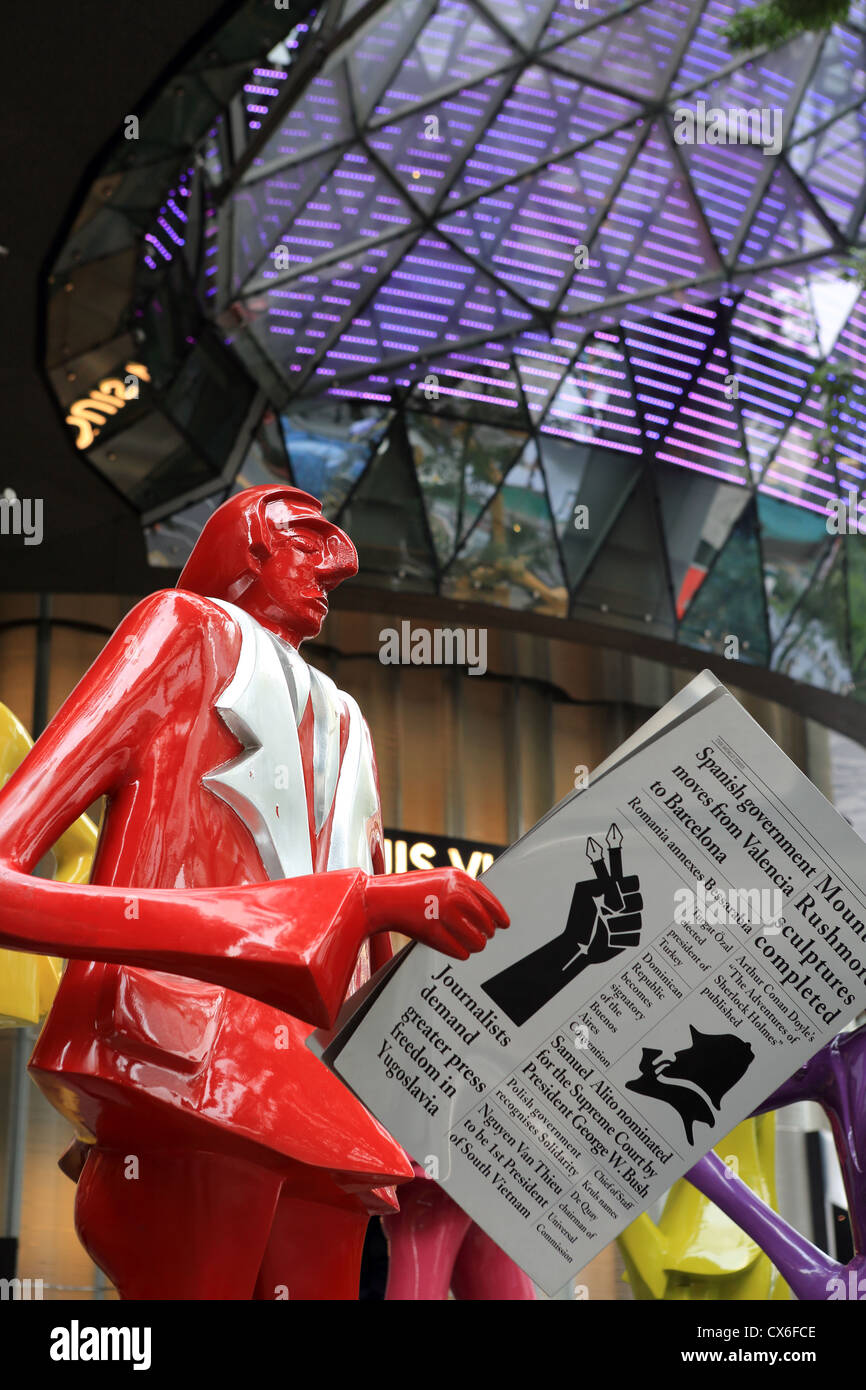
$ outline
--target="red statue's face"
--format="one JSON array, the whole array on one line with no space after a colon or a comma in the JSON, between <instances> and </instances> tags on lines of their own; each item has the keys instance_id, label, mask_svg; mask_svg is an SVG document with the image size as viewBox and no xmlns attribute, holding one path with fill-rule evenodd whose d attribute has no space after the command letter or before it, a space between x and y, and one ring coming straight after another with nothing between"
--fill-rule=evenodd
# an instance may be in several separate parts
<instances>
[{"instance_id":1,"label":"red statue's face","mask_svg":"<svg viewBox=\"0 0 866 1390\"><path fill-rule=\"evenodd\" d=\"M286 639L296 647L301 641L318 636L328 611L327 593L344 579L357 573L358 561L354 546L345 534L315 511L276 500L266 507L269 553L261 559L257 582L241 601L243 606L271 625L277 625Z\"/></svg>"}]
</instances>

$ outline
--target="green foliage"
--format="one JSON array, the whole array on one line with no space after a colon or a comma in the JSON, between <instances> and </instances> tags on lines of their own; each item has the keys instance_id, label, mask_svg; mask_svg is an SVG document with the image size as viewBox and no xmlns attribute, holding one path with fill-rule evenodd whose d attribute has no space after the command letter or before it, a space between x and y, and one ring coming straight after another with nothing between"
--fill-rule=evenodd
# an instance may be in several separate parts
<instances>
[{"instance_id":1,"label":"green foliage","mask_svg":"<svg viewBox=\"0 0 866 1390\"><path fill-rule=\"evenodd\" d=\"M866 287L866 250L860 249L853 249L840 266L843 279L854 280L860 285Z\"/></svg>"},{"instance_id":2,"label":"green foliage","mask_svg":"<svg viewBox=\"0 0 866 1390\"><path fill-rule=\"evenodd\" d=\"M724 32L729 48L734 52L767 45L775 45L793 38L805 32L822 31L847 18L851 0L763 0L758 5L737 14L729 23Z\"/></svg>"},{"instance_id":3,"label":"green foliage","mask_svg":"<svg viewBox=\"0 0 866 1390\"><path fill-rule=\"evenodd\" d=\"M811 374L806 383L808 387L817 387L820 392L820 408L825 427L828 432L839 417L839 405L843 403L854 386L854 375L850 368L828 361L823 361ZM830 434L823 436L817 441L823 450L833 449L844 443L844 432L841 439L836 439Z\"/></svg>"}]
</instances>

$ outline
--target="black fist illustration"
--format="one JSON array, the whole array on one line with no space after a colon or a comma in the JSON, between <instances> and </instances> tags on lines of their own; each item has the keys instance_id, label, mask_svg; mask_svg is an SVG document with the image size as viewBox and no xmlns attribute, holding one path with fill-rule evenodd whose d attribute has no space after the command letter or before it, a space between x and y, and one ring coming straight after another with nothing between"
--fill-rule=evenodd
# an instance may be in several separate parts
<instances>
[{"instance_id":1,"label":"black fist illustration","mask_svg":"<svg viewBox=\"0 0 866 1390\"><path fill-rule=\"evenodd\" d=\"M484 983L481 987L517 1026L521 1026L587 967L606 963L627 948L640 945L642 899L638 876L624 875L622 863L622 836L616 824L611 824L606 837L609 863L605 862L604 849L591 837L587 840L586 853L593 870L593 876L576 883L565 928L560 935Z\"/></svg>"}]
</instances>

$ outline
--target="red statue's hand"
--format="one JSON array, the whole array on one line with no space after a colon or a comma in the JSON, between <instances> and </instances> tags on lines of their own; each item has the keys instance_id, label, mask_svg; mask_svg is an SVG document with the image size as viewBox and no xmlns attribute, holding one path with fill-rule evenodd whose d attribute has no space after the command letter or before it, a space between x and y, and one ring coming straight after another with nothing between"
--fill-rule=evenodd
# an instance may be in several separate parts
<instances>
[{"instance_id":1,"label":"red statue's hand","mask_svg":"<svg viewBox=\"0 0 866 1390\"><path fill-rule=\"evenodd\" d=\"M385 930L394 930L459 959L467 959L470 953L480 951L497 928L506 928L510 922L503 907L489 890L460 869L447 868L368 878L364 893L370 934Z\"/></svg>"}]
</instances>

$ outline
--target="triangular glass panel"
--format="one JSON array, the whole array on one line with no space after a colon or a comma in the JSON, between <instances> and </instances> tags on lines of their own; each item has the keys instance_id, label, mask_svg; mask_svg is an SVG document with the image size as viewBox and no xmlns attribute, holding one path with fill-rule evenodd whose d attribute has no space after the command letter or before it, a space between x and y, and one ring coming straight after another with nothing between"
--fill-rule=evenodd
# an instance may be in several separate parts
<instances>
[{"instance_id":1,"label":"triangular glass panel","mask_svg":"<svg viewBox=\"0 0 866 1390\"><path fill-rule=\"evenodd\" d=\"M740 242L753 211L755 192L765 186L772 170L771 157L779 154L788 134L800 76L814 41L808 35L761 56L760 63L743 60L741 66L721 77L709 81L685 97L672 98L669 105L675 141L686 164L696 192L721 253L727 257Z\"/></svg>"},{"instance_id":2,"label":"triangular glass panel","mask_svg":"<svg viewBox=\"0 0 866 1390\"><path fill-rule=\"evenodd\" d=\"M271 282L285 280L287 272L328 260L340 253L355 254L361 245L381 241L383 237L419 224L420 218L377 165L361 147L355 146L343 153L333 170L309 194L303 203L286 209L287 216L277 244L260 266L256 276L247 279L243 291L245 296L267 288ZM290 168L273 179L292 177Z\"/></svg>"},{"instance_id":3,"label":"triangular glass panel","mask_svg":"<svg viewBox=\"0 0 866 1390\"><path fill-rule=\"evenodd\" d=\"M166 510L193 499L196 493L223 486L220 470L187 440L164 414L153 410L145 412L126 428L117 430L108 438L108 431L102 431L88 452L88 462L142 514ZM158 468L153 465L154 459L159 461Z\"/></svg>"},{"instance_id":4,"label":"triangular glass panel","mask_svg":"<svg viewBox=\"0 0 866 1390\"><path fill-rule=\"evenodd\" d=\"M414 463L426 506L431 533L440 564L444 567L452 557L458 545L494 493L526 442L526 435L486 425L411 412L406 415L407 430Z\"/></svg>"},{"instance_id":5,"label":"triangular glass panel","mask_svg":"<svg viewBox=\"0 0 866 1390\"><path fill-rule=\"evenodd\" d=\"M731 61L734 56L725 37L725 30L732 18L732 6L729 0L705 0L697 17L697 22L680 61L671 85L673 91L683 91L699 86ZM757 5L762 0L738 0L737 10L741 11Z\"/></svg>"},{"instance_id":6,"label":"triangular glass panel","mask_svg":"<svg viewBox=\"0 0 866 1390\"><path fill-rule=\"evenodd\" d=\"M465 451L463 462L463 490L459 537L460 543L465 538L518 457L526 442L526 436L516 431L504 430L486 425L473 426Z\"/></svg>"},{"instance_id":7,"label":"triangular glass panel","mask_svg":"<svg viewBox=\"0 0 866 1390\"><path fill-rule=\"evenodd\" d=\"M351 536L359 554L360 569L365 581L384 585L393 589L433 591L436 565L420 489L412 463L404 420L399 416L394 419L371 464L340 513L339 520Z\"/></svg>"},{"instance_id":8,"label":"triangular glass panel","mask_svg":"<svg viewBox=\"0 0 866 1390\"><path fill-rule=\"evenodd\" d=\"M468 86L506 66L517 58L517 51L499 30L485 21L475 7L464 0L448 0L448 4L440 4L426 21L399 68L391 77L372 109L364 102L359 113L365 121L370 118L394 117L407 107L434 100L459 84ZM360 50L349 60L353 72L360 72ZM407 29L403 27L404 42Z\"/></svg>"},{"instance_id":9,"label":"triangular glass panel","mask_svg":"<svg viewBox=\"0 0 866 1390\"><path fill-rule=\"evenodd\" d=\"M297 486L319 498L326 514L333 518L355 483L375 456L392 418L391 412L370 406L323 398L313 408L299 402L292 405L280 417L293 478Z\"/></svg>"},{"instance_id":10,"label":"triangular glass panel","mask_svg":"<svg viewBox=\"0 0 866 1390\"><path fill-rule=\"evenodd\" d=\"M736 659L753 664L766 664L769 655L765 609L764 581L761 559L756 509L753 500L742 512L727 541L691 601L678 630L678 640L701 650L725 650L731 637L737 639Z\"/></svg>"},{"instance_id":11,"label":"triangular glass panel","mask_svg":"<svg viewBox=\"0 0 866 1390\"><path fill-rule=\"evenodd\" d=\"M513 355L521 386L532 420L536 422L543 416L569 368L575 354L579 340L563 335L552 340L549 334L540 330L529 330L516 339L513 346Z\"/></svg>"},{"instance_id":12,"label":"triangular glass panel","mask_svg":"<svg viewBox=\"0 0 866 1390\"><path fill-rule=\"evenodd\" d=\"M548 2L549 17L538 46L547 53L583 30L597 26L600 18L613 19L632 6L632 0L555 0L551 8Z\"/></svg>"},{"instance_id":13,"label":"triangular glass panel","mask_svg":"<svg viewBox=\"0 0 866 1390\"><path fill-rule=\"evenodd\" d=\"M165 190L177 181L190 179L194 172L193 158L178 171L178 152L174 151L160 161L144 160L139 153L134 167L126 167L110 179L103 177L96 180L76 218L73 230L79 226L100 206L105 206L105 199L110 198L110 206L117 212L123 212L136 224L146 226L152 221L154 189Z\"/></svg>"},{"instance_id":14,"label":"triangular glass panel","mask_svg":"<svg viewBox=\"0 0 866 1390\"><path fill-rule=\"evenodd\" d=\"M544 53L545 60L570 72L590 78L603 72L607 84L629 95L651 99L660 97L668 84L682 40L683 31L695 22L694 8L682 0L651 0L650 3L632 7L607 23L598 25Z\"/></svg>"},{"instance_id":15,"label":"triangular glass panel","mask_svg":"<svg viewBox=\"0 0 866 1390\"><path fill-rule=\"evenodd\" d=\"M731 486L697 472L656 464L654 470L661 519L678 619L682 619L751 498L748 488Z\"/></svg>"},{"instance_id":16,"label":"triangular glass panel","mask_svg":"<svg viewBox=\"0 0 866 1390\"><path fill-rule=\"evenodd\" d=\"M856 454L857 436L849 442L847 422L852 383L846 392L846 378L837 379L837 372L830 371L823 382L812 382L790 425L767 466L760 485L762 491L781 499L792 501L825 517L829 503L840 492L835 475L857 475Z\"/></svg>"},{"instance_id":17,"label":"triangular glass panel","mask_svg":"<svg viewBox=\"0 0 866 1390\"><path fill-rule=\"evenodd\" d=\"M838 537L820 563L773 652L770 667L794 679L835 692L846 692L851 679L846 584L843 539Z\"/></svg>"},{"instance_id":18,"label":"triangular glass panel","mask_svg":"<svg viewBox=\"0 0 866 1390\"><path fill-rule=\"evenodd\" d=\"M722 75L707 80L676 105L674 122L683 126L679 140L687 145L686 131L696 141L724 150L747 144L761 154L778 155L788 141L804 71L810 66L818 41L813 34L806 33L764 53L754 61L747 53L733 54L726 49L724 60L715 65L715 71L722 70ZM740 65L729 72L723 71L733 60ZM692 120L686 114L687 110L695 113Z\"/></svg>"},{"instance_id":19,"label":"triangular glass panel","mask_svg":"<svg viewBox=\"0 0 866 1390\"><path fill-rule=\"evenodd\" d=\"M866 37L861 33L835 25L826 35L818 64L801 99L793 125L791 140L796 141L808 135L817 127L822 126L866 95Z\"/></svg>"},{"instance_id":20,"label":"triangular glass panel","mask_svg":"<svg viewBox=\"0 0 866 1390\"><path fill-rule=\"evenodd\" d=\"M505 329L515 329L525 324L530 315L509 293L432 232L420 238L349 326L345 339L327 353L327 365L341 371L347 349L360 361L386 366L390 360L401 359L411 364L416 354L425 358L448 344L493 336Z\"/></svg>"},{"instance_id":21,"label":"triangular glass panel","mask_svg":"<svg viewBox=\"0 0 866 1390\"><path fill-rule=\"evenodd\" d=\"M771 641L776 644L784 632L793 609L813 580L816 568L832 542L827 530L826 517L799 506L795 506L763 493L756 498L760 526L767 608Z\"/></svg>"},{"instance_id":22,"label":"triangular glass panel","mask_svg":"<svg viewBox=\"0 0 866 1390\"><path fill-rule=\"evenodd\" d=\"M580 582L618 516L643 465L637 460L551 436L542 436L539 442L550 501L570 588L574 589Z\"/></svg>"},{"instance_id":23,"label":"triangular glass panel","mask_svg":"<svg viewBox=\"0 0 866 1390\"><path fill-rule=\"evenodd\" d=\"M562 151L582 142L597 141L609 129L641 114L638 104L623 97L587 86L566 75L536 65L528 68L517 79L510 74L511 91L492 124L475 146L453 188L449 191L446 206L474 196L487 187L518 176L525 169L537 164L566 158ZM595 144L595 162L585 160L584 179L593 168L597 183L602 177L604 149Z\"/></svg>"},{"instance_id":24,"label":"triangular glass panel","mask_svg":"<svg viewBox=\"0 0 866 1390\"><path fill-rule=\"evenodd\" d=\"M836 423L834 459L840 483L846 489L852 486L862 489L866 475L866 390L862 383L862 367L866 342L866 302L862 297L855 307L839 337L828 367L832 366L835 381L827 384L837 395L837 400L829 402L831 425ZM837 415L831 415L835 407Z\"/></svg>"},{"instance_id":25,"label":"triangular glass panel","mask_svg":"<svg viewBox=\"0 0 866 1390\"><path fill-rule=\"evenodd\" d=\"M291 483L292 479L280 417L274 409L267 408L261 423L254 435L235 479L234 491L252 487L277 482Z\"/></svg>"},{"instance_id":26,"label":"triangular glass panel","mask_svg":"<svg viewBox=\"0 0 866 1390\"><path fill-rule=\"evenodd\" d=\"M250 61L246 60L216 66L212 65L201 68L199 77L222 105L227 106L242 87L245 81L256 81L260 75L259 69L254 69L250 75ZM270 65L267 59L263 65L270 77ZM278 70L281 78L286 76L285 70Z\"/></svg>"},{"instance_id":27,"label":"triangular glass panel","mask_svg":"<svg viewBox=\"0 0 866 1390\"><path fill-rule=\"evenodd\" d=\"M186 132L204 130L218 113L221 103L200 77L187 70L180 85L175 80L165 84L149 105L140 140L136 141L136 158L143 159L154 156L159 158L173 150L178 154L187 147Z\"/></svg>"},{"instance_id":28,"label":"triangular glass panel","mask_svg":"<svg viewBox=\"0 0 866 1390\"><path fill-rule=\"evenodd\" d=\"M436 7L437 0L390 0L362 30L359 37L355 39L346 62L353 100L358 120L365 122L389 80L401 66L414 37L425 24Z\"/></svg>"},{"instance_id":29,"label":"triangular glass panel","mask_svg":"<svg viewBox=\"0 0 866 1390\"><path fill-rule=\"evenodd\" d=\"M604 299L607 280L598 255L581 256L584 268L576 275L577 247L586 245L618 173L624 168L637 138L635 128L624 130L586 150L574 153L489 195L483 195L473 204L440 217L441 229L531 305L546 309L556 305L572 278L581 285L569 291L569 310Z\"/></svg>"},{"instance_id":30,"label":"triangular glass panel","mask_svg":"<svg viewBox=\"0 0 866 1390\"><path fill-rule=\"evenodd\" d=\"M351 139L353 132L343 67L335 67L328 71L317 74L287 111L279 127L269 138L254 161L254 178L260 169L270 171ZM264 75L259 80L267 82Z\"/></svg>"},{"instance_id":31,"label":"triangular glass panel","mask_svg":"<svg viewBox=\"0 0 866 1390\"><path fill-rule=\"evenodd\" d=\"M813 310L818 344L821 356L828 356L832 353L841 334L863 292L863 287L847 267L836 258L832 257L796 268L806 283Z\"/></svg>"},{"instance_id":32,"label":"triangular glass panel","mask_svg":"<svg viewBox=\"0 0 866 1390\"><path fill-rule=\"evenodd\" d=\"M862 377L864 344L866 346L866 291L860 286L858 298L837 338L833 358L842 367L846 367L858 377ZM858 383L855 387L855 395L861 395L864 389Z\"/></svg>"},{"instance_id":33,"label":"triangular glass panel","mask_svg":"<svg viewBox=\"0 0 866 1390\"><path fill-rule=\"evenodd\" d=\"M466 435L473 427L466 422L456 422L431 416L406 412L405 421L411 455L424 501L430 533L440 566L445 566L456 548L459 532L462 484L461 456Z\"/></svg>"},{"instance_id":34,"label":"triangular glass panel","mask_svg":"<svg viewBox=\"0 0 866 1390\"><path fill-rule=\"evenodd\" d=\"M817 216L807 197L784 166L778 166L755 214L738 256L738 266L750 267L756 263L771 260L789 260L793 258L811 256L823 249L832 249L832 238Z\"/></svg>"},{"instance_id":35,"label":"triangular glass panel","mask_svg":"<svg viewBox=\"0 0 866 1390\"><path fill-rule=\"evenodd\" d=\"M227 497L227 490L223 489L209 497L196 502L144 528L148 564L153 567L182 570L188 560L206 522Z\"/></svg>"},{"instance_id":36,"label":"triangular glass panel","mask_svg":"<svg viewBox=\"0 0 866 1390\"><path fill-rule=\"evenodd\" d=\"M344 24L357 13L367 2L367 0L343 0L342 9L340 15L340 23Z\"/></svg>"},{"instance_id":37,"label":"triangular glass panel","mask_svg":"<svg viewBox=\"0 0 866 1390\"><path fill-rule=\"evenodd\" d=\"M491 15L503 25L525 47L532 47L548 20L554 7L554 0L476 0L479 9L490 17ZM572 14L577 9L572 0Z\"/></svg>"},{"instance_id":38,"label":"triangular glass panel","mask_svg":"<svg viewBox=\"0 0 866 1390\"><path fill-rule=\"evenodd\" d=\"M825 517L834 493L835 480L830 456L818 454L814 447L814 437L800 422L808 424L809 416L805 410L785 437L776 454L767 467L758 488L762 493L793 504Z\"/></svg>"},{"instance_id":39,"label":"triangular glass panel","mask_svg":"<svg viewBox=\"0 0 866 1390\"><path fill-rule=\"evenodd\" d=\"M727 146L718 148L704 144L686 144L679 146L693 189L718 249L723 256L728 256L744 226L755 188L767 174L767 162L761 151L745 146Z\"/></svg>"},{"instance_id":40,"label":"triangular glass panel","mask_svg":"<svg viewBox=\"0 0 866 1390\"><path fill-rule=\"evenodd\" d=\"M115 208L105 206L96 209L94 215L84 222L80 220L54 264L53 273L58 276L74 271L79 265L124 251L140 242L140 230L127 215Z\"/></svg>"},{"instance_id":41,"label":"triangular glass panel","mask_svg":"<svg viewBox=\"0 0 866 1390\"><path fill-rule=\"evenodd\" d=\"M603 444L607 450L638 456L643 453L643 438L636 405L633 398L622 341L619 335L611 332L598 332L589 336L582 346L572 367L564 374L544 417L542 428L544 433L578 442Z\"/></svg>"},{"instance_id":42,"label":"triangular glass panel","mask_svg":"<svg viewBox=\"0 0 866 1390\"><path fill-rule=\"evenodd\" d=\"M575 616L604 616L605 622L632 627L638 624L650 635L671 637L674 629L674 609L663 541L650 471L645 469L586 572L574 596L572 610Z\"/></svg>"},{"instance_id":43,"label":"triangular glass panel","mask_svg":"<svg viewBox=\"0 0 866 1390\"><path fill-rule=\"evenodd\" d=\"M303 208L333 168L337 157L333 154L327 154L279 172L258 182L236 186L231 195L232 284L236 292L263 261L267 267L267 257L279 243L282 231L295 215L298 208Z\"/></svg>"},{"instance_id":44,"label":"triangular glass panel","mask_svg":"<svg viewBox=\"0 0 866 1390\"><path fill-rule=\"evenodd\" d=\"M788 271L780 271L752 286L734 309L731 336L731 355L738 388L738 400L753 476L760 477L793 419L796 408L807 392L807 382L817 364L817 346L811 305L800 276Z\"/></svg>"},{"instance_id":45,"label":"triangular glass panel","mask_svg":"<svg viewBox=\"0 0 866 1390\"><path fill-rule=\"evenodd\" d=\"M467 417L505 426L528 426L529 422L508 342L489 342L476 348L468 347L409 366L410 392L407 403L428 412L453 417Z\"/></svg>"},{"instance_id":46,"label":"triangular glass panel","mask_svg":"<svg viewBox=\"0 0 866 1390\"><path fill-rule=\"evenodd\" d=\"M655 440L655 458L734 483L747 483L751 480L741 438L739 411L738 381L720 333L716 337L714 316L690 323L684 313L679 322L671 316L634 326L627 341L635 375L646 386L651 379L659 385L638 395L644 404L648 438ZM699 330L707 332L710 342L697 341L692 351L689 344ZM663 395L672 396L670 415L663 409Z\"/></svg>"},{"instance_id":47,"label":"triangular glass panel","mask_svg":"<svg viewBox=\"0 0 866 1390\"><path fill-rule=\"evenodd\" d=\"M866 111L862 107L836 121L817 135L799 143L789 151L790 163L827 214L843 233L853 235L856 230L852 225L860 195L866 178Z\"/></svg>"},{"instance_id":48,"label":"triangular glass panel","mask_svg":"<svg viewBox=\"0 0 866 1390\"><path fill-rule=\"evenodd\" d=\"M565 616L568 596L556 543L554 524L550 513L544 479L534 442L528 443L520 460L513 466L443 578L443 592L452 597L499 603L517 610L530 610Z\"/></svg>"},{"instance_id":49,"label":"triangular glass panel","mask_svg":"<svg viewBox=\"0 0 866 1390\"><path fill-rule=\"evenodd\" d=\"M549 18L555 0L474 0L478 7L489 18L495 18L527 49L531 49Z\"/></svg>"},{"instance_id":50,"label":"triangular glass panel","mask_svg":"<svg viewBox=\"0 0 866 1390\"><path fill-rule=\"evenodd\" d=\"M429 210L438 202L467 151L475 147L480 133L511 80L511 74L488 77L479 84L397 119L392 119L368 132L365 142L387 166L396 180L420 206Z\"/></svg>"},{"instance_id":51,"label":"triangular glass panel","mask_svg":"<svg viewBox=\"0 0 866 1390\"><path fill-rule=\"evenodd\" d=\"M601 262L614 293L643 296L677 283L723 270L691 189L662 123L657 122L626 176L612 206L591 245L591 260ZM562 305L565 310L569 302L568 296Z\"/></svg>"},{"instance_id":52,"label":"triangular glass panel","mask_svg":"<svg viewBox=\"0 0 866 1390\"><path fill-rule=\"evenodd\" d=\"M240 352L244 336L250 336L296 391L309 371L314 370L323 387L331 384L339 370L360 374L380 361L369 340L348 332L344 342L340 337L352 317L356 302L373 291L411 243L409 238L397 238L301 275L289 284L275 286L241 304L247 333L239 336L237 347ZM317 365L327 349L330 357L327 367Z\"/></svg>"}]
</instances>

